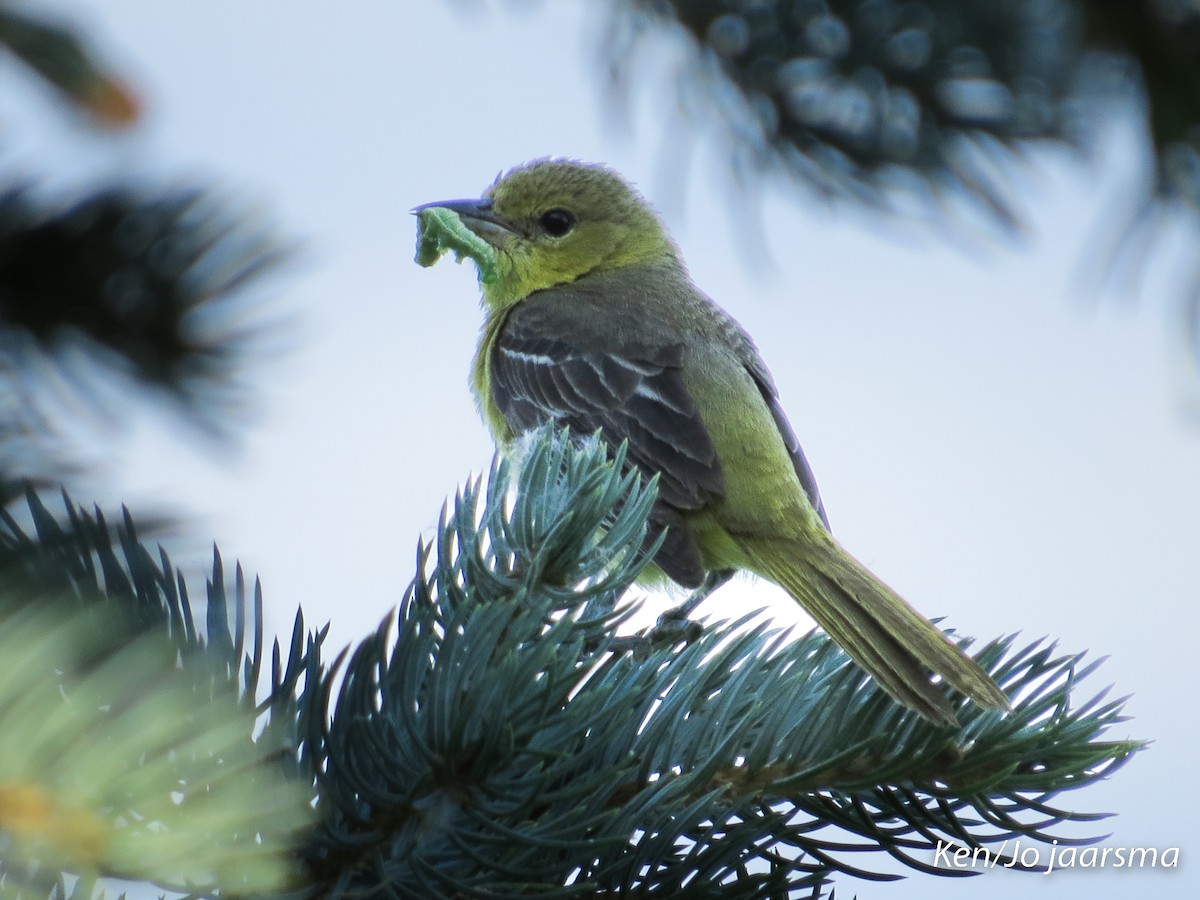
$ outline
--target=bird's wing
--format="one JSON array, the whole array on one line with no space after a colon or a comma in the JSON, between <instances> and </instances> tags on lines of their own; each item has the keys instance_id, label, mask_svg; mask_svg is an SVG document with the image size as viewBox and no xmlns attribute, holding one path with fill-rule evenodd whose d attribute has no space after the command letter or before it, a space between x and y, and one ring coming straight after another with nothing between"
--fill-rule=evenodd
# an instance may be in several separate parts
<instances>
[{"instance_id":1,"label":"bird's wing","mask_svg":"<svg viewBox=\"0 0 1200 900\"><path fill-rule=\"evenodd\" d=\"M796 475L811 504L818 514L827 532L830 527L814 474L806 458L780 402L778 392L770 373L749 336L744 330L730 319L734 332L731 337L737 345L744 365L756 384L769 410L791 458Z\"/></svg>"},{"instance_id":2,"label":"bird's wing","mask_svg":"<svg viewBox=\"0 0 1200 900\"><path fill-rule=\"evenodd\" d=\"M758 384L792 460L794 469L802 487L825 527L826 531L830 531L830 526L817 484L815 476L804 454L800 444L783 410L773 386L756 378Z\"/></svg>"},{"instance_id":3,"label":"bird's wing","mask_svg":"<svg viewBox=\"0 0 1200 900\"><path fill-rule=\"evenodd\" d=\"M648 474L659 473L659 502L679 512L698 509L724 494L724 477L715 447L680 374L684 347L677 343L624 344L618 349L600 344L595 331L578 327L567 312L538 309L527 303L513 310L496 339L491 358L491 391L496 406L514 432L521 433L552 420L581 436L598 432L612 446L628 441L627 458Z\"/></svg>"}]
</instances>

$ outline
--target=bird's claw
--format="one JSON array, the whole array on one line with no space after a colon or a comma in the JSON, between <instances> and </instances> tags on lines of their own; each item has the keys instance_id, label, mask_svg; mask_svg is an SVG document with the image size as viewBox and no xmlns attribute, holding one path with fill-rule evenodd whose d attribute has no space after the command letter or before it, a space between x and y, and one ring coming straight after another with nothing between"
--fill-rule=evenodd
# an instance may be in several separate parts
<instances>
[{"instance_id":1,"label":"bird's claw","mask_svg":"<svg viewBox=\"0 0 1200 900\"><path fill-rule=\"evenodd\" d=\"M635 659L646 659L655 649L681 642L690 643L698 639L703 633L703 626L698 622L689 619L685 615L678 615L679 608L665 612L658 620L654 626L636 634L614 638L608 645L607 649L618 654L631 653Z\"/></svg>"},{"instance_id":2,"label":"bird's claw","mask_svg":"<svg viewBox=\"0 0 1200 900\"><path fill-rule=\"evenodd\" d=\"M683 603L664 612L653 627L635 635L617 638L609 645L609 649L617 653L632 652L635 657L644 658L655 648L682 642L686 644L698 640L703 634L703 625L690 619L691 613L718 588L732 577L734 570L716 570L708 573L702 582Z\"/></svg>"},{"instance_id":3,"label":"bird's claw","mask_svg":"<svg viewBox=\"0 0 1200 900\"><path fill-rule=\"evenodd\" d=\"M647 634L651 642L656 644L685 642L690 643L699 639L703 632L702 624L688 618L687 611L681 606L667 611L660 616L655 625Z\"/></svg>"}]
</instances>

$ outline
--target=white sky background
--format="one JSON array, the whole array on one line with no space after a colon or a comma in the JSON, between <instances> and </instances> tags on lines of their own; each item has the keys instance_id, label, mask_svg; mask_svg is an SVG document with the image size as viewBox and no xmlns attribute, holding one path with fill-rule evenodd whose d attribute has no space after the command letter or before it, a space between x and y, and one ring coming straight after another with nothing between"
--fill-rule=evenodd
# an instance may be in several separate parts
<instances>
[{"instance_id":1,"label":"white sky background","mask_svg":"<svg viewBox=\"0 0 1200 900\"><path fill-rule=\"evenodd\" d=\"M145 94L147 119L134 135L94 140L88 153L62 155L69 121L50 115L5 135L1 158L60 183L138 172L217 178L306 242L302 266L274 284L276 307L298 315L292 353L259 367L259 414L236 452L216 453L154 405L135 412L132 430L95 435L98 456L112 461L92 499L111 510L169 500L195 517L194 532L263 577L270 628L285 634L300 603L311 626L332 620L330 652L365 635L398 601L412 573L415 539L431 533L443 498L491 459L491 443L473 408L465 381L480 317L473 269L445 262L428 271L413 265L414 204L481 193L499 169L548 153L609 162L656 199L698 282L755 335L821 485L835 532L847 546L923 611L983 639L1016 630L1110 658L1088 689L1115 683L1134 719L1111 734L1156 742L1110 781L1058 799L1062 805L1121 814L1094 829L1114 832L1105 846L1184 846L1179 871L1062 872L1048 877L999 872L968 880L913 875L901 883L872 885L839 878L839 892L873 898L1181 895L1196 878L1196 673L1200 428L1186 425L1168 274L1150 278L1139 305L1082 299L1076 275L1102 266L1091 236L1134 177L1119 167L1135 151L1119 142L1091 167L1045 153L1021 173L1031 228L1024 243L981 238L969 246L907 229L872 226L867 215L784 194L766 200L761 220L777 270L750 263L710 144L698 148L676 191L664 176L664 144L696 137L666 127L670 83L643 77L635 94L635 120L622 130L605 114L597 56L598 28L578 0L535 7L441 2L174 2L63 1ZM704 609L717 617L769 602L778 619L803 622L801 612L770 584L743 582L722 590ZM200 588L209 560L201 542L175 555ZM23 79L0 107L7 117L35 105Z\"/></svg>"}]
</instances>

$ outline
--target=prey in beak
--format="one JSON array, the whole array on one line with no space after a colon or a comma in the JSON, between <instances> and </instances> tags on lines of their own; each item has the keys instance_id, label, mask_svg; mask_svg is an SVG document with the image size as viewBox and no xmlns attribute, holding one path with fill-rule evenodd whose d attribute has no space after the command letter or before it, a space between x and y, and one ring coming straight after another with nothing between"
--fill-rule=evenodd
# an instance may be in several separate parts
<instances>
[{"instance_id":1,"label":"prey in beak","mask_svg":"<svg viewBox=\"0 0 1200 900\"><path fill-rule=\"evenodd\" d=\"M468 257L476 263L481 283L487 284L496 281L497 248L508 238L514 236L512 230L493 212L491 199L438 201L421 205L411 210L418 218L416 263L424 267L432 266L446 251L453 252L458 262Z\"/></svg>"},{"instance_id":2,"label":"prey in beak","mask_svg":"<svg viewBox=\"0 0 1200 900\"><path fill-rule=\"evenodd\" d=\"M456 214L466 227L494 247L500 247L514 235L511 226L495 213L492 200L488 197L478 199L460 199L430 202L417 207L412 211L419 216L423 211L435 208L445 209Z\"/></svg>"}]
</instances>

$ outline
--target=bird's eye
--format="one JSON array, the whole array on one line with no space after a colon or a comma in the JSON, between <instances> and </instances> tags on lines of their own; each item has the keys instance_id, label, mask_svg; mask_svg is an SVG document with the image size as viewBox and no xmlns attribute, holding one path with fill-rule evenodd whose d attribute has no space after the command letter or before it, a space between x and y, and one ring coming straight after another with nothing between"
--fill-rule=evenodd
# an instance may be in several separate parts
<instances>
[{"instance_id":1,"label":"bird's eye","mask_svg":"<svg viewBox=\"0 0 1200 900\"><path fill-rule=\"evenodd\" d=\"M541 226L546 233L554 237L560 237L569 232L576 222L575 216L566 209L554 208L543 213L540 219Z\"/></svg>"}]
</instances>

